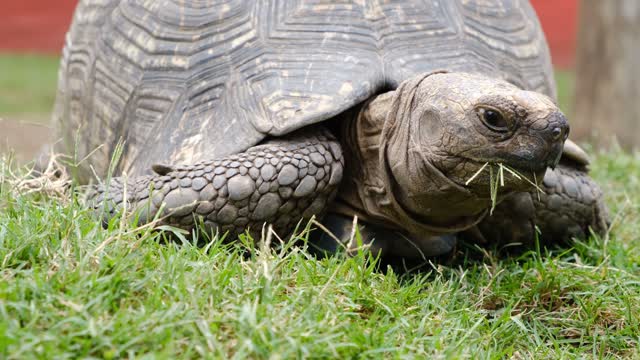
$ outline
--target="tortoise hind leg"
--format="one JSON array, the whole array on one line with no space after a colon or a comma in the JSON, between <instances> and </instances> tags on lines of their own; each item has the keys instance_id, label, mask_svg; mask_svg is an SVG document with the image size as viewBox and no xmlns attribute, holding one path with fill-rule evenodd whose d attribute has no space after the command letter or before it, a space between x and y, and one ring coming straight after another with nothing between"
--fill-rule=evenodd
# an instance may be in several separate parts
<instances>
[{"instance_id":1,"label":"tortoise hind leg","mask_svg":"<svg viewBox=\"0 0 640 360\"><path fill-rule=\"evenodd\" d=\"M573 238L588 238L591 230L596 234L602 236L607 232L609 223L608 214L599 186L588 176L587 171L562 163L554 170L548 169L541 187L543 191L538 194L534 191L527 193L517 193L508 197L497 206L492 216L485 218L478 226L481 236L489 243L496 243L501 245L514 244L519 244L530 249L535 244L536 227L540 230L539 238L541 245L566 244Z\"/></svg>"},{"instance_id":2,"label":"tortoise hind leg","mask_svg":"<svg viewBox=\"0 0 640 360\"><path fill-rule=\"evenodd\" d=\"M108 207L104 220L110 219L126 203L128 211L136 211L139 215L139 223L148 223L161 210L159 225L169 225L188 230L192 230L199 217L208 231L229 232L233 237L248 229L254 234L259 234L264 223L270 223L278 233L285 234L293 230L299 220L324 213L327 204L334 196L342 176L344 163L340 145L328 131L320 128L299 131L251 148L245 152L210 161L189 165L172 166L156 165L153 170L158 174L125 179L115 177L108 186L98 186L88 199L94 208L99 209L104 205Z\"/></svg>"}]
</instances>

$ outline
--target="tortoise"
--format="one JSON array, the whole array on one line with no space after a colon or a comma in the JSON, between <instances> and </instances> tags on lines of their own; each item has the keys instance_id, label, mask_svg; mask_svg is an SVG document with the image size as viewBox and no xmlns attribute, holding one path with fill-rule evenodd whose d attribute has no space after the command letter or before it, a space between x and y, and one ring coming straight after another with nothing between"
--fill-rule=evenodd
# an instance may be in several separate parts
<instances>
[{"instance_id":1,"label":"tortoise","mask_svg":"<svg viewBox=\"0 0 640 360\"><path fill-rule=\"evenodd\" d=\"M139 223L154 221L192 231L199 223L204 230L235 235L248 231L256 235L269 223L277 233L290 234L300 221L316 216L330 233L314 237L320 245L330 239L347 240L356 216L363 241L384 255L409 257L430 256L450 252L461 237L499 243L531 243L537 236L549 243L606 231L607 217L601 190L588 175L588 156L568 139L569 124L556 104L556 93L548 47L534 10L526 0L326 1L322 0L206 1L153 1L81 0L66 39L53 118L60 140L56 149L84 160L73 171L82 184L107 176L115 149L123 150L110 182L96 186L88 202L97 209L106 205L105 222L123 208L136 213ZM499 172L501 184L496 195L494 183Z\"/></svg>"}]
</instances>

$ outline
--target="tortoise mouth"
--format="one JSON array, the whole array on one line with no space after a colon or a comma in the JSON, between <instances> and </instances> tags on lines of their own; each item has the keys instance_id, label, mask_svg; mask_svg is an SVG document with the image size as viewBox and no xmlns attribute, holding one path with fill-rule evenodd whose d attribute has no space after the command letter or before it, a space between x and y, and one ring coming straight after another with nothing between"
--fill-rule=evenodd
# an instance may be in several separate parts
<instances>
[{"instance_id":1,"label":"tortoise mouth","mask_svg":"<svg viewBox=\"0 0 640 360\"><path fill-rule=\"evenodd\" d=\"M558 164L562 156L563 148L563 142L560 142L546 146L530 149L520 147L512 150L500 150L488 156L484 156L481 154L467 154L459 157L462 161L467 163L477 170L484 166L490 165L504 168L521 176L525 176L532 182L536 177L541 180L548 168L554 169Z\"/></svg>"},{"instance_id":2,"label":"tortoise mouth","mask_svg":"<svg viewBox=\"0 0 640 360\"><path fill-rule=\"evenodd\" d=\"M488 191L489 185L496 181L500 182L499 187L507 191L522 190L531 187L532 183L536 184L542 181L547 168L555 166L555 159L551 165L547 162L532 162L522 159L481 160L468 158L463 158L464 162L472 164L476 171L470 174L464 178L454 177L456 183L461 186L469 190L482 196Z\"/></svg>"}]
</instances>

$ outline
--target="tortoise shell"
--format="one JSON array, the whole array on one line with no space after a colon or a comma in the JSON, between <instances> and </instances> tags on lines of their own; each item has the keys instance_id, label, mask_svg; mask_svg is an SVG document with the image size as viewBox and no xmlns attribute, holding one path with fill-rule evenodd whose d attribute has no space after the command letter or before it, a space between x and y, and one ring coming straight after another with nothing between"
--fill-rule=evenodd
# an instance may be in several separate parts
<instances>
[{"instance_id":1,"label":"tortoise shell","mask_svg":"<svg viewBox=\"0 0 640 360\"><path fill-rule=\"evenodd\" d=\"M116 144L122 140L126 144L116 172L134 175L149 173L153 163L191 163L242 151L260 142L267 136L278 136L334 116L385 90L392 89L412 75L439 70L474 72L507 80L525 89L538 91L556 98L547 44L534 11L527 0L455 0L394 1L256 0L219 1L213 0L81 0L77 8L66 41L59 73L59 85L54 114L61 150L83 160L78 176L86 181L91 176L90 163L99 177L106 174Z\"/></svg>"}]
</instances>

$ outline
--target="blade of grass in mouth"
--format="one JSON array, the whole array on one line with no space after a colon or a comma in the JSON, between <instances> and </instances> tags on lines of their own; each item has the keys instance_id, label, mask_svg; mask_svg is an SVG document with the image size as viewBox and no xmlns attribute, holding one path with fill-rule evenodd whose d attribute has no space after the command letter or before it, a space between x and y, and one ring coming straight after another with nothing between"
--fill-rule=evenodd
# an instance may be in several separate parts
<instances>
[{"instance_id":1,"label":"blade of grass in mouth","mask_svg":"<svg viewBox=\"0 0 640 360\"><path fill-rule=\"evenodd\" d=\"M491 205L490 212L491 216L497 204L498 188L504 185L504 172L506 171L517 179L519 180L523 180L535 187L539 202L540 200L540 195L543 191L538 184L535 172L533 174L534 181L533 182L516 170L501 163L492 164L494 163L485 162L465 183L465 185L469 185L474 179L476 179L485 168L489 167L489 180ZM494 172L494 166L497 168Z\"/></svg>"}]
</instances>

